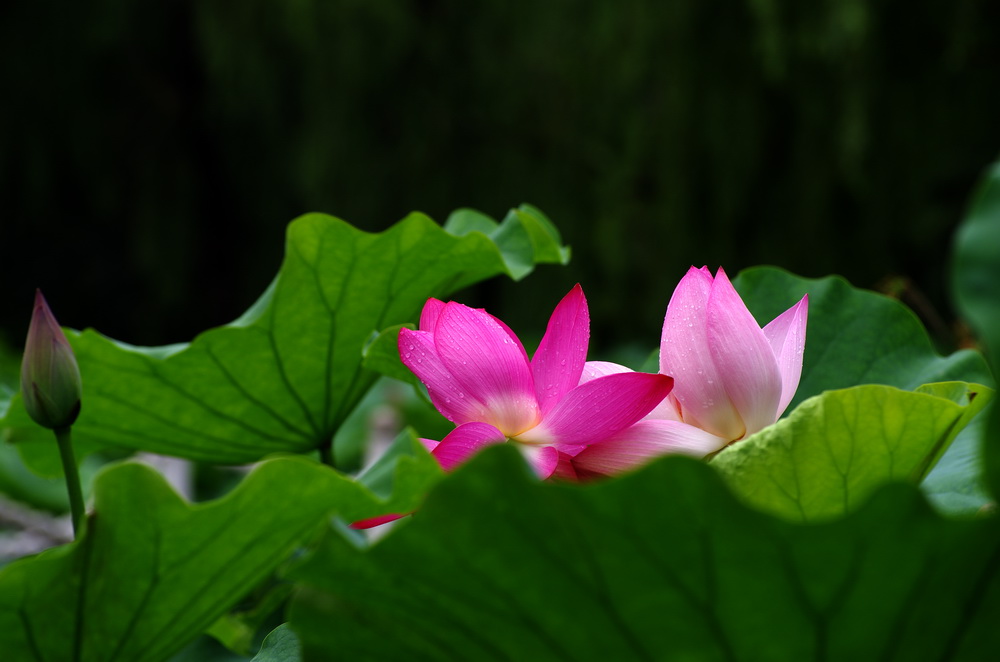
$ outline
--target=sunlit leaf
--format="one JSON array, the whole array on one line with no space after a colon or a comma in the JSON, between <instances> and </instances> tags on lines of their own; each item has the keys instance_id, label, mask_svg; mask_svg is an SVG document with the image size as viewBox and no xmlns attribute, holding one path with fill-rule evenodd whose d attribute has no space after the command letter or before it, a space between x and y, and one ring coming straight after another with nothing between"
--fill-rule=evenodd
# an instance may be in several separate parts
<instances>
[{"instance_id":1,"label":"sunlit leaf","mask_svg":"<svg viewBox=\"0 0 1000 662\"><path fill-rule=\"evenodd\" d=\"M355 659L388 660L759 660L780 661L874 659L896 661L935 659L976 662L990 658L1000 646L994 615L1000 610L1000 530L995 521L946 521L935 515L914 487L886 485L869 502L843 520L803 526L759 513L739 503L712 469L688 458L666 458L632 475L583 487L537 482L508 448L490 449L438 485L414 520L364 552L334 535L293 575L306 586L293 604L289 620L302 641L306 660Z\"/></svg>"},{"instance_id":2,"label":"sunlit leaf","mask_svg":"<svg viewBox=\"0 0 1000 662\"><path fill-rule=\"evenodd\" d=\"M361 364L367 348L379 332L414 320L428 296L442 296L471 283L502 273L521 278L539 261L564 261L568 256L550 223L525 206L494 227L491 237L464 227L462 236L447 232L423 215L413 214L380 234L365 233L333 217L313 213L295 220L288 228L286 256L278 276L259 301L236 322L201 334L190 344L151 348L132 347L109 339L92 330L70 335L84 377L83 410L73 432L81 454L94 447L117 446L218 463L247 463L277 452L305 453L329 445L337 430L379 374ZM59 472L55 447L29 422L17 397L4 423L10 440L18 443L37 469Z\"/></svg>"},{"instance_id":3,"label":"sunlit leaf","mask_svg":"<svg viewBox=\"0 0 1000 662\"><path fill-rule=\"evenodd\" d=\"M797 521L827 520L855 510L881 485L891 480L919 482L958 433L989 400L993 392L986 387L957 383L928 385L913 393L875 384L827 392L803 402L792 414L758 433L721 451L711 462L734 492L759 509Z\"/></svg>"},{"instance_id":4,"label":"sunlit leaf","mask_svg":"<svg viewBox=\"0 0 1000 662\"><path fill-rule=\"evenodd\" d=\"M95 485L95 509L82 540L17 562L0 571L0 648L4 660L51 662L153 662L167 658L208 627L291 554L299 541L314 531L327 512L335 511L348 520L378 515L389 509L415 509L427 485L382 503L362 486L319 464L298 458L280 458L263 463L223 500L194 507L182 501L153 470L135 463L113 467L100 476ZM418 472L426 471L415 458L408 466Z\"/></svg>"}]
</instances>

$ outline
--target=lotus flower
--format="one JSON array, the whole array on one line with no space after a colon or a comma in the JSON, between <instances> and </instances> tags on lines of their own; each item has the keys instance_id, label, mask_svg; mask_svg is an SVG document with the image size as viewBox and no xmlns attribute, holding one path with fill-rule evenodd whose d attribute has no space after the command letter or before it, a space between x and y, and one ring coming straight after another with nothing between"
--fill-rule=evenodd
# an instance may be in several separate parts
<instances>
[{"instance_id":1,"label":"lotus flower","mask_svg":"<svg viewBox=\"0 0 1000 662\"><path fill-rule=\"evenodd\" d=\"M36 423L46 428L55 429L68 427L75 421L80 411L81 379L79 368L71 347L40 291L36 291L33 312L28 331L21 371L21 388L24 405L27 412Z\"/></svg>"},{"instance_id":2,"label":"lotus flower","mask_svg":"<svg viewBox=\"0 0 1000 662\"><path fill-rule=\"evenodd\" d=\"M596 445L635 423L658 405L671 390L673 379L664 375L637 373L606 375L581 383L589 340L589 313L583 292L578 284L556 306L534 357L530 360L519 339L503 322L483 311L452 302L428 299L420 317L419 331L401 330L398 342L402 361L424 383L437 410L458 426L431 450L444 469L450 470L487 445L514 441L542 479L551 476L561 460L589 445Z\"/></svg>"},{"instance_id":3,"label":"lotus flower","mask_svg":"<svg viewBox=\"0 0 1000 662\"><path fill-rule=\"evenodd\" d=\"M674 390L656 410L634 426L576 454L571 463L580 474L613 474L637 466L653 457L671 452L705 456L773 424L786 409L798 386L801 373L808 305L807 295L761 329L720 267L714 279L707 267L691 268L679 283L670 300L663 325L660 349L660 372L675 377ZM582 379L622 373L628 369L613 364L589 363Z\"/></svg>"}]
</instances>

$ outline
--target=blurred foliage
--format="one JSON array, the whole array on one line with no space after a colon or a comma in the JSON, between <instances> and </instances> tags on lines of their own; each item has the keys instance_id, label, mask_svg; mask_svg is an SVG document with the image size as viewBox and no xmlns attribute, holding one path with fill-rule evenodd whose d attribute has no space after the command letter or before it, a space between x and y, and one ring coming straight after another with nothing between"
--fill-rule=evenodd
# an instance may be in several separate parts
<instances>
[{"instance_id":1,"label":"blurred foliage","mask_svg":"<svg viewBox=\"0 0 1000 662\"><path fill-rule=\"evenodd\" d=\"M902 275L947 320L943 273L947 243L976 177L1000 146L1000 89L995 86L1000 5L989 0L824 0L808 3L785 0L566 2L343 0L60 3L22 0L1 11L0 46L4 63L0 168L3 282L0 330L13 345L22 342L34 286L44 288L60 321L145 345L175 342L237 317L264 287L280 262L284 224L304 211L327 211L369 230L382 230L415 208L441 219L456 206L472 206L497 217L524 200L540 206L559 226L575 251L571 270L544 269L526 284L490 283L476 297L517 329L543 323L538 313L578 280L590 298L599 347L637 340L653 347L672 287L690 264L724 264L731 273L756 263L773 263L810 277L840 272L857 285L871 287L887 276Z\"/></svg>"}]
</instances>

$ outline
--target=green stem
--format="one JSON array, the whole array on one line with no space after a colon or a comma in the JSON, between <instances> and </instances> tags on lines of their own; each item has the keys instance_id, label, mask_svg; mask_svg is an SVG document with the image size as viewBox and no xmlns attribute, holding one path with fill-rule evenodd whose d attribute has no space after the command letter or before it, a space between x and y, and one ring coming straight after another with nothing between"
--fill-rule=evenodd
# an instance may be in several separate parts
<instances>
[{"instance_id":1,"label":"green stem","mask_svg":"<svg viewBox=\"0 0 1000 662\"><path fill-rule=\"evenodd\" d=\"M54 430L57 440L65 476L70 504L72 521L75 538L80 532L85 513L81 484L73 450L71 436L71 428L67 426Z\"/></svg>"}]
</instances>

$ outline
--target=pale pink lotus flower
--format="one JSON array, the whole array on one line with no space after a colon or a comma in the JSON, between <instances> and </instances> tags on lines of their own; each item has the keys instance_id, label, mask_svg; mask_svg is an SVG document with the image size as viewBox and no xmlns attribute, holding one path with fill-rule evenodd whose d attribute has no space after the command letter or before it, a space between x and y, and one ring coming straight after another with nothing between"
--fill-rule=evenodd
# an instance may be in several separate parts
<instances>
[{"instance_id":1,"label":"pale pink lotus flower","mask_svg":"<svg viewBox=\"0 0 1000 662\"><path fill-rule=\"evenodd\" d=\"M801 374L808 308L808 295L761 329L721 267L714 279L707 267L691 268L678 284L667 307L660 343L660 373L675 377L673 392L643 420L596 445L591 446L573 456L572 465L580 475L612 475L638 466L653 458L670 452L705 457L774 423L788 406L798 386ZM626 373L629 369L610 363L590 362L583 373L583 381L605 375Z\"/></svg>"},{"instance_id":2,"label":"pale pink lotus flower","mask_svg":"<svg viewBox=\"0 0 1000 662\"><path fill-rule=\"evenodd\" d=\"M436 409L458 426L431 450L446 471L453 468L487 445L514 441L542 479L552 475L565 451L572 453L588 445L597 445L640 420L669 394L674 379L660 374L630 373L603 376L581 383L589 341L589 313L582 289L578 284L557 304L536 352L530 360L518 337L502 322L484 311L453 302L429 299L421 314L419 330L402 329L398 342L402 361L423 382Z\"/></svg>"}]
</instances>

